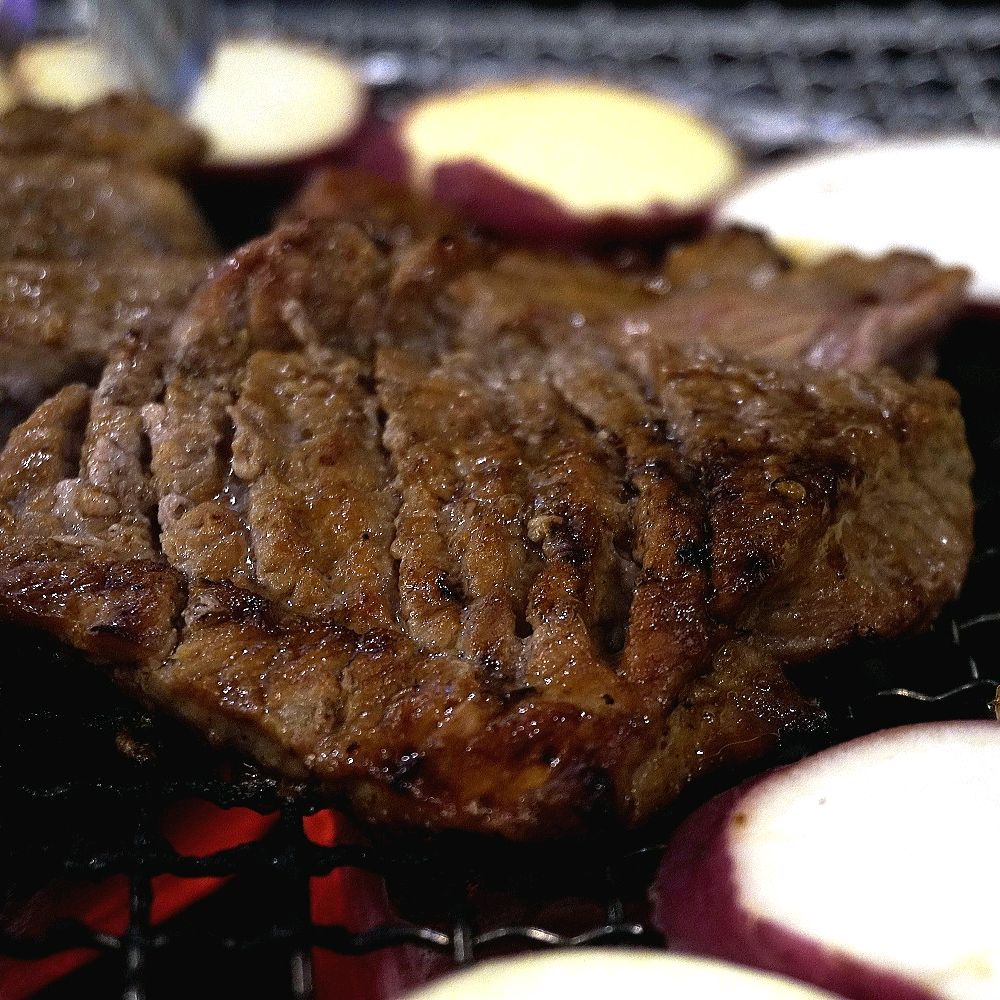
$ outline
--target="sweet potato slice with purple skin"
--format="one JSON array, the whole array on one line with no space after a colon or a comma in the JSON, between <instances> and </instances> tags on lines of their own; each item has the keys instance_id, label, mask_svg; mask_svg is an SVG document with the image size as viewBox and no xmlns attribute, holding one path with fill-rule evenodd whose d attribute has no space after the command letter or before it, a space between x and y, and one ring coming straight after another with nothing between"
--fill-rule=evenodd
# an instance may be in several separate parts
<instances>
[{"instance_id":1,"label":"sweet potato slice with purple skin","mask_svg":"<svg viewBox=\"0 0 1000 1000\"><path fill-rule=\"evenodd\" d=\"M682 997L688 1000L714 1000L725 996L729 1000L834 1000L833 996L792 981L723 963L647 949L586 948L539 955L525 955L477 964L474 968L444 978L412 996L412 1000L545 1000L555 995L572 995L584 1000L596 1000L616 990L627 997Z\"/></svg>"},{"instance_id":2,"label":"sweet potato slice with purple skin","mask_svg":"<svg viewBox=\"0 0 1000 1000\"><path fill-rule=\"evenodd\" d=\"M716 214L718 223L749 225L766 231L797 261L813 261L844 250L874 256L901 248L929 255L948 265L962 265L971 272L970 301L979 311L1000 313L1000 267L993 243L1000 216L994 194L996 176L1000 169L1000 144L995 137L943 136L879 143L856 149L829 151L787 162L749 178L719 202ZM956 183L938 184L940 177L961 179ZM933 199L923 199L922 192L935 190Z\"/></svg>"},{"instance_id":3,"label":"sweet potato slice with purple skin","mask_svg":"<svg viewBox=\"0 0 1000 1000\"><path fill-rule=\"evenodd\" d=\"M684 822L668 847L652 893L657 925L678 947L790 975L856 1000L972 1000L996 995L1000 969L995 902L1000 876L968 843L977 831L995 830L1000 822L1000 725L991 721L922 724L868 735L756 779L709 802Z\"/></svg>"},{"instance_id":4,"label":"sweet potato slice with purple skin","mask_svg":"<svg viewBox=\"0 0 1000 1000\"><path fill-rule=\"evenodd\" d=\"M418 103L401 118L394 136L400 155L382 155L396 170L402 156L410 183L483 225L533 243L585 246L629 238L647 239L700 228L715 197L739 176L740 160L730 143L705 122L679 107L646 95L586 81L558 82L538 80L476 88L436 95Z\"/></svg>"},{"instance_id":5,"label":"sweet potato slice with purple skin","mask_svg":"<svg viewBox=\"0 0 1000 1000\"><path fill-rule=\"evenodd\" d=\"M185 156L185 162L199 167L208 176L248 180L301 179L312 169L344 153L368 118L370 105L367 87L348 61L318 47L290 39L256 37L225 39L218 45L208 69L189 98L184 114L184 125L203 134L206 139L203 162L194 164L197 157ZM91 40L59 39L38 41L24 47L14 60L13 77L23 98L59 108L76 109L142 85L114 62L109 54Z\"/></svg>"}]
</instances>

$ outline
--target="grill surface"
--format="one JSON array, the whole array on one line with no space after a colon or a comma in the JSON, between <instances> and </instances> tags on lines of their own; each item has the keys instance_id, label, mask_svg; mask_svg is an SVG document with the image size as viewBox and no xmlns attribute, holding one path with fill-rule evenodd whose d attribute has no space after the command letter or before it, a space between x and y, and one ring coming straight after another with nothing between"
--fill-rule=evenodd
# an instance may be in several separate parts
<instances>
[{"instance_id":1,"label":"grill surface","mask_svg":"<svg viewBox=\"0 0 1000 1000\"><path fill-rule=\"evenodd\" d=\"M45 993L49 996L214 996L220 991L303 998L313 994L312 948L358 955L406 942L461 963L506 949L651 939L642 900L672 817L638 840L531 851L477 842L321 847L302 826L314 805L238 760L221 764L178 728L150 720L63 654L22 633L3 636L9 664L0 679L0 876L13 914L29 892L51 876L75 882L124 875L130 890L129 926L120 934L98 933L80 924L64 924L35 936L11 923L0 934L0 952L27 959L87 946L104 958ZM1000 131L1000 14L923 6L890 13L856 7L804 14L763 6L723 15L691 11L625 14L601 6L573 12L412 6L389 13L377 7L337 7L334 12L289 4L239 4L228 11L234 29L290 32L336 45L359 59L389 115L414 93L451 83L518 74L579 72L636 84L680 99L713 116L759 158L821 143L932 129ZM963 597L928 636L851 651L811 668L801 682L826 703L837 739L908 720L988 716L1000 676L1000 410L1000 351L994 321L968 320L942 348L941 371L960 389L977 467L977 550ZM264 840L201 858L178 853L161 835L158 820L167 805L192 797L281 816ZM357 932L309 920L309 878L352 867L383 874L407 924ZM152 878L164 874L233 876L223 891L166 925L151 926ZM65 25L55 7L47 10L48 27ZM33 675L32 665L54 663Z\"/></svg>"},{"instance_id":2,"label":"grill surface","mask_svg":"<svg viewBox=\"0 0 1000 1000\"><path fill-rule=\"evenodd\" d=\"M230 12L234 29L280 31L320 39L356 57L390 110L415 92L442 86L528 74L556 75L582 72L639 86L684 102L713 117L746 147L762 156L820 142L846 142L881 134L946 129L1000 131L1000 12L921 4L887 12L852 4L819 11L790 11L773 4L757 4L738 11L710 13L689 8L625 13L603 4L588 4L577 10L539 10L520 5L434 4L337 6L335 14L295 2L236 5Z\"/></svg>"}]
</instances>

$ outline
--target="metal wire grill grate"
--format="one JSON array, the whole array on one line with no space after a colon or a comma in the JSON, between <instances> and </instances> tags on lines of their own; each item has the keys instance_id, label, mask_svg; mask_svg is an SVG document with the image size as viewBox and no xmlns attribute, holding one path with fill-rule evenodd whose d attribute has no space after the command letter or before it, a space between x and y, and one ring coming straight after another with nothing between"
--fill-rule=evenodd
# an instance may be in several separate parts
<instances>
[{"instance_id":1,"label":"metal wire grill grate","mask_svg":"<svg viewBox=\"0 0 1000 1000\"><path fill-rule=\"evenodd\" d=\"M48 877L70 884L119 876L128 880L128 924L113 934L69 921L32 934L15 921L0 931L0 953L23 958L51 956L84 946L106 958L47 995L71 996L212 996L218 989L307 999L313 995L312 949L357 956L407 943L460 964L505 949L644 940L652 936L641 900L657 859L655 832L642 841L525 852L498 846L381 844L324 846L307 834L312 804L245 764L208 755L187 734L145 716L59 652L21 634L4 637L9 661L27 666L41 656L66 662L41 678L22 668L0 676L0 796L7 814L0 822L0 877L10 899L21 898ZM416 5L400 9L251 3L231 7L234 29L286 31L336 45L359 59L389 114L415 92L452 83L524 73L587 72L677 97L711 115L760 157L818 143L934 128L1000 131L1000 14L928 6L881 14L861 7L795 14L764 6L723 15L686 11L623 13L604 7L556 11ZM909 720L989 715L998 680L1000 556L1000 347L990 347L985 324L970 322L944 345L941 370L960 388L977 464L978 548L962 600L928 636L853 652L850 672L841 659L816 667L804 681L824 699L841 736ZM159 818L172 803L191 798L280 815L264 838L200 857L178 850L163 835ZM311 919L310 878L347 870L382 874L407 922L362 929ZM167 873L181 878L228 877L230 885L186 916L154 926L155 880Z\"/></svg>"},{"instance_id":2,"label":"metal wire grill grate","mask_svg":"<svg viewBox=\"0 0 1000 1000\"><path fill-rule=\"evenodd\" d=\"M357 57L390 111L415 92L472 81L530 74L556 75L582 72L636 85L684 102L713 117L745 145L762 155L821 142L846 142L880 134L946 129L1000 130L1000 13L989 9L956 9L929 3L886 12L855 5L809 11L789 11L768 3L716 14L687 8L624 13L597 3L573 10L540 10L518 5L415 4L389 9L380 5L337 7L335 13L298 3L258 4L233 7L230 19L235 30L281 31L322 40Z\"/></svg>"}]
</instances>

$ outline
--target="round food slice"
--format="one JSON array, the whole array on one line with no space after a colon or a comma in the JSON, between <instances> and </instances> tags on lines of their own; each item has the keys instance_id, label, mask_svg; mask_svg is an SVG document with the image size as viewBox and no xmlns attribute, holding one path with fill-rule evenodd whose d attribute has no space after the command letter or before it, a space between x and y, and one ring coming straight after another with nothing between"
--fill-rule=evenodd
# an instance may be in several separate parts
<instances>
[{"instance_id":1,"label":"round food slice","mask_svg":"<svg viewBox=\"0 0 1000 1000\"><path fill-rule=\"evenodd\" d=\"M16 93L24 100L73 109L85 107L114 93L128 92L134 88L127 68L116 62L104 48L92 40L84 37L65 37L39 40L26 45L18 51L11 64L11 82Z\"/></svg>"},{"instance_id":2,"label":"round food slice","mask_svg":"<svg viewBox=\"0 0 1000 1000\"><path fill-rule=\"evenodd\" d=\"M673 998L680 1000L808 1000L836 1000L830 994L781 978L719 962L650 950L615 950L604 948L525 956L481 963L464 972L447 977L411 995L409 1000L547 1000L558 997L573 997L577 1000L603 1000L610 996L626 997L630 1000Z\"/></svg>"},{"instance_id":3,"label":"round food slice","mask_svg":"<svg viewBox=\"0 0 1000 1000\"><path fill-rule=\"evenodd\" d=\"M208 71L189 99L187 119L205 132L209 141L207 166L249 172L309 167L341 150L361 127L368 109L368 91L350 63L328 50L291 40L252 37L225 40L218 48Z\"/></svg>"},{"instance_id":4,"label":"round food slice","mask_svg":"<svg viewBox=\"0 0 1000 1000\"><path fill-rule=\"evenodd\" d=\"M348 62L329 50L289 39L247 37L222 40L205 74L189 98L183 117L205 134L209 144L204 166L210 170L252 176L291 173L296 175L340 152L361 128L368 110L368 93L363 81ZM26 46L16 57L11 73L13 88L23 100L77 109L115 93L134 91L136 84L129 72L107 50L88 38L45 40Z\"/></svg>"},{"instance_id":5,"label":"round food slice","mask_svg":"<svg viewBox=\"0 0 1000 1000\"><path fill-rule=\"evenodd\" d=\"M1000 172L1000 139L982 137L958 136L876 144L863 148L833 151L795 160L754 177L728 194L717 207L716 220L721 224L743 224L768 231L789 254L801 260L815 259L845 248L873 256L896 248L925 252L946 264L964 265L972 271L971 298L983 304L1000 305L1000 259L995 250L995 234L1000 226L1000 201L995 190Z\"/></svg>"},{"instance_id":6,"label":"round food slice","mask_svg":"<svg viewBox=\"0 0 1000 1000\"><path fill-rule=\"evenodd\" d=\"M1000 873L987 852L1000 825L1000 722L972 721L909 726L860 738L753 781L708 803L683 825L668 848L654 888L655 915L660 930L682 947L788 974L858 1000L986 1000L1000 996Z\"/></svg>"}]
</instances>

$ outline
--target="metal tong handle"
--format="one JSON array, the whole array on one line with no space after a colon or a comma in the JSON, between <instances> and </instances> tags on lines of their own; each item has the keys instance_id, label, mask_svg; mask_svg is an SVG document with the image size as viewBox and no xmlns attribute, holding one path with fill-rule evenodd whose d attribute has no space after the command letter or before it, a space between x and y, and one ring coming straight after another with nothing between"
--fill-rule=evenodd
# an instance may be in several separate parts
<instances>
[{"instance_id":1,"label":"metal tong handle","mask_svg":"<svg viewBox=\"0 0 1000 1000\"><path fill-rule=\"evenodd\" d=\"M221 12L215 0L91 0L92 29L98 39L127 69L136 86L156 102L166 107L175 108L181 107L201 77L214 49L221 30Z\"/></svg>"}]
</instances>

